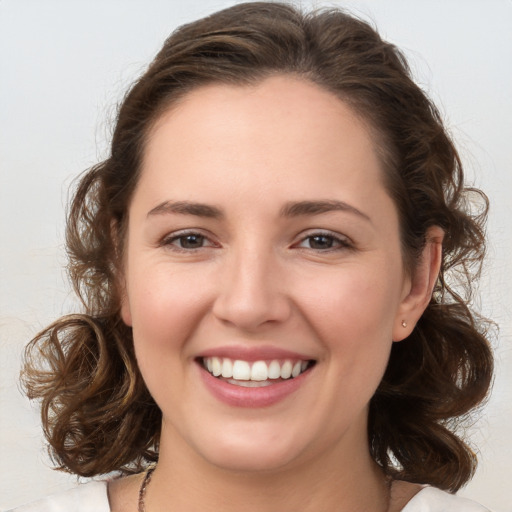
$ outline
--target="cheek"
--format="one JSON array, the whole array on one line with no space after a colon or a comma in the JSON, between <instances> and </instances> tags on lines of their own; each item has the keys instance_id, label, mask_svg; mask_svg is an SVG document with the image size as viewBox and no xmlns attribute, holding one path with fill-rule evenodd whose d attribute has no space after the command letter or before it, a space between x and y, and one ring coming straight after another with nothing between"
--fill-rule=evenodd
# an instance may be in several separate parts
<instances>
[{"instance_id":1,"label":"cheek","mask_svg":"<svg viewBox=\"0 0 512 512\"><path fill-rule=\"evenodd\" d=\"M204 277L196 273L177 271L166 265L150 267L148 265L140 267L147 270L131 276L130 289L130 306L135 352L138 365L149 392L163 411L172 411L177 418L181 413L182 398L187 392L187 377L186 372L190 370L193 355L190 341L208 308L207 291L204 286Z\"/></svg>"},{"instance_id":2,"label":"cheek","mask_svg":"<svg viewBox=\"0 0 512 512\"><path fill-rule=\"evenodd\" d=\"M208 307L208 293L204 285L204 277L195 272L174 271L163 266L158 268L132 276L129 301L135 347L139 363L142 368L146 359L152 359L151 365L169 364L165 356L172 356L175 361L177 353L180 359L188 357L185 351L187 341L197 326Z\"/></svg>"},{"instance_id":3,"label":"cheek","mask_svg":"<svg viewBox=\"0 0 512 512\"><path fill-rule=\"evenodd\" d=\"M344 390L331 397L330 410L337 411L336 416L338 422L342 424L350 414L364 416L366 408L381 381L387 366L392 345L392 335L395 315L399 302L399 295L397 286L399 272L394 272L392 266L387 268L388 272L377 271L378 267L366 267L339 274L336 280L332 275L330 280L322 284L323 293L317 296L317 300L312 300L309 320L324 348L327 360L326 371L326 379L331 389Z\"/></svg>"},{"instance_id":4,"label":"cheek","mask_svg":"<svg viewBox=\"0 0 512 512\"><path fill-rule=\"evenodd\" d=\"M346 369L353 365L366 365L375 361L376 367L385 368L391 345L394 321L400 298L399 290L397 286L401 279L392 277L400 274L390 267L385 271L379 271L379 267L371 266L355 267L338 272L334 272L322 277L318 275L309 281L309 285L298 293L301 297L301 309L323 345L329 357L333 357Z\"/></svg>"}]
</instances>

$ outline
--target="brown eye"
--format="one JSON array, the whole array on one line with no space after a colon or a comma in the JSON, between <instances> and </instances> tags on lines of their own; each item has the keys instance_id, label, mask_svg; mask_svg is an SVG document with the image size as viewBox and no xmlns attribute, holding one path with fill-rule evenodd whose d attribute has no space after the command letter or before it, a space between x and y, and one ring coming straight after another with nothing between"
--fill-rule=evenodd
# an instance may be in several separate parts
<instances>
[{"instance_id":1,"label":"brown eye","mask_svg":"<svg viewBox=\"0 0 512 512\"><path fill-rule=\"evenodd\" d=\"M304 237L296 246L297 248L306 249L317 251L343 250L352 247L350 241L341 235L319 232L313 233Z\"/></svg>"},{"instance_id":2,"label":"brown eye","mask_svg":"<svg viewBox=\"0 0 512 512\"><path fill-rule=\"evenodd\" d=\"M309 247L313 249L329 249L336 245L336 241L333 236L321 235L315 235L309 237L306 239L309 243Z\"/></svg>"},{"instance_id":3,"label":"brown eye","mask_svg":"<svg viewBox=\"0 0 512 512\"><path fill-rule=\"evenodd\" d=\"M170 249L188 251L200 249L206 247L211 247L215 245L205 236L196 232L182 232L171 235L163 239L160 244L161 246L165 246Z\"/></svg>"},{"instance_id":4,"label":"brown eye","mask_svg":"<svg viewBox=\"0 0 512 512\"><path fill-rule=\"evenodd\" d=\"M205 241L205 237L201 235L197 234L188 234L176 238L172 241L176 244L181 248L186 249L196 249L204 246Z\"/></svg>"}]
</instances>

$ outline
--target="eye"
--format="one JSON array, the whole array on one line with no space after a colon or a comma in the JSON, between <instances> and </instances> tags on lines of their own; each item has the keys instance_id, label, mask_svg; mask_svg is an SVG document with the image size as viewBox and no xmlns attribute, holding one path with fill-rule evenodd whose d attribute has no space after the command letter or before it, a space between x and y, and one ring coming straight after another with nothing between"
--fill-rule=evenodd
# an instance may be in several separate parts
<instances>
[{"instance_id":1,"label":"eye","mask_svg":"<svg viewBox=\"0 0 512 512\"><path fill-rule=\"evenodd\" d=\"M178 250L185 250L187 251L199 249L205 247L211 247L215 245L205 236L196 232L186 232L171 235L167 237L162 241L161 245L166 246L170 246Z\"/></svg>"},{"instance_id":2,"label":"eye","mask_svg":"<svg viewBox=\"0 0 512 512\"><path fill-rule=\"evenodd\" d=\"M313 233L305 237L296 245L296 247L315 250L316 251L326 251L352 247L349 241L343 237L328 233Z\"/></svg>"},{"instance_id":3,"label":"eye","mask_svg":"<svg viewBox=\"0 0 512 512\"><path fill-rule=\"evenodd\" d=\"M189 249L195 249L203 246L205 241L205 237L201 235L197 234L189 234L178 237L173 241L178 244L180 248Z\"/></svg>"}]
</instances>

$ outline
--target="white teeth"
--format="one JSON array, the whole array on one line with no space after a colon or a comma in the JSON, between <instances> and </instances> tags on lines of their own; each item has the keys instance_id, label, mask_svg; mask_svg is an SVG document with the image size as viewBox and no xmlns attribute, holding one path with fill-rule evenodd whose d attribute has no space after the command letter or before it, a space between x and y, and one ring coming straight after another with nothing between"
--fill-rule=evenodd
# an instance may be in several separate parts
<instances>
[{"instance_id":1,"label":"white teeth","mask_svg":"<svg viewBox=\"0 0 512 512\"><path fill-rule=\"evenodd\" d=\"M215 377L222 377L226 379L230 382L237 381L238 383L249 382L271 384L271 380L295 378L305 371L309 366L309 361L297 361L293 363L289 360L279 361L274 359L268 363L262 360L252 363L242 360L233 360L229 358L209 357L203 358L203 366ZM246 386L251 387L251 383Z\"/></svg>"},{"instance_id":2,"label":"white teeth","mask_svg":"<svg viewBox=\"0 0 512 512\"><path fill-rule=\"evenodd\" d=\"M273 360L270 364L268 368L268 378L271 379L277 379L281 377L281 367L279 363L280 362Z\"/></svg>"},{"instance_id":3,"label":"white teeth","mask_svg":"<svg viewBox=\"0 0 512 512\"><path fill-rule=\"evenodd\" d=\"M288 361L285 361L281 368L281 378L283 379L287 379L291 377L293 367L291 362L287 360Z\"/></svg>"},{"instance_id":4,"label":"white teeth","mask_svg":"<svg viewBox=\"0 0 512 512\"><path fill-rule=\"evenodd\" d=\"M239 380L249 381L251 377L251 369L248 362L239 360L236 360L233 365L232 378ZM228 359L224 359L225 362Z\"/></svg>"},{"instance_id":5,"label":"white teeth","mask_svg":"<svg viewBox=\"0 0 512 512\"><path fill-rule=\"evenodd\" d=\"M233 365L232 360L224 358L222 364L222 371L221 375L225 378L229 378L233 377Z\"/></svg>"},{"instance_id":6,"label":"white teeth","mask_svg":"<svg viewBox=\"0 0 512 512\"><path fill-rule=\"evenodd\" d=\"M301 363L299 360L293 367L292 372L291 374L293 378L297 377L301 372Z\"/></svg>"},{"instance_id":7,"label":"white teeth","mask_svg":"<svg viewBox=\"0 0 512 512\"><path fill-rule=\"evenodd\" d=\"M252 364L250 379L253 381L264 381L268 379L269 375L269 370L266 363L263 361L258 361Z\"/></svg>"},{"instance_id":8,"label":"white teeth","mask_svg":"<svg viewBox=\"0 0 512 512\"><path fill-rule=\"evenodd\" d=\"M222 364L220 359L216 357L212 357L214 358L211 358L211 363L212 369L211 373L216 377L220 376L222 372Z\"/></svg>"}]
</instances>

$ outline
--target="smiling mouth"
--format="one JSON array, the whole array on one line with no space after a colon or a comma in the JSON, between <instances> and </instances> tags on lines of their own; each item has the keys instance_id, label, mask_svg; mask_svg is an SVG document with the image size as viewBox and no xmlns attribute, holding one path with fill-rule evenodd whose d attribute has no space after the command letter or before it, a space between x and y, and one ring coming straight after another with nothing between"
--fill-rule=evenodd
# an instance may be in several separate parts
<instances>
[{"instance_id":1,"label":"smiling mouth","mask_svg":"<svg viewBox=\"0 0 512 512\"><path fill-rule=\"evenodd\" d=\"M198 359L203 368L213 376L234 385L245 387L262 387L272 385L285 380L294 379L315 365L315 360L276 360L266 361L262 360L251 362L243 360L234 360L229 358L213 357L206 357Z\"/></svg>"}]
</instances>

